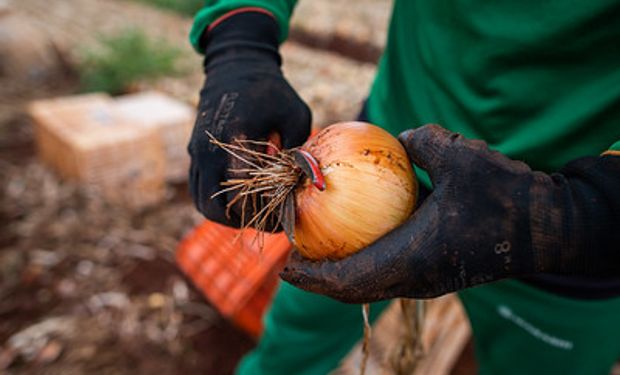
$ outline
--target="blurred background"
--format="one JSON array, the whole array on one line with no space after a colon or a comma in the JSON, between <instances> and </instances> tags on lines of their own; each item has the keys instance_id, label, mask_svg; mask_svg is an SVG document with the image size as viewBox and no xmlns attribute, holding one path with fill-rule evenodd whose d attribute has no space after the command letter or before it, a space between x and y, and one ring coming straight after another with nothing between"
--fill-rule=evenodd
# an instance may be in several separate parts
<instances>
[{"instance_id":1,"label":"blurred background","mask_svg":"<svg viewBox=\"0 0 620 375\"><path fill-rule=\"evenodd\" d=\"M232 272L260 274L252 288L238 292L241 296L228 311L209 295L211 274L199 275L187 267L201 260L202 235L222 229L207 227L188 197L186 179L188 158L185 151L203 78L201 57L192 51L187 37L194 13L202 6L202 0L0 0L0 373L82 374L175 373L231 374L239 358L256 344L253 337L261 330L256 324L277 280L273 271L283 257L272 258L269 271L247 271L242 265L228 265ZM354 7L346 0L301 0L293 17L290 38L282 48L285 74L312 109L316 128L338 121L354 119L371 83L384 42L391 4L390 0L357 0ZM467 344L469 334L461 317L460 334L447 367L458 361L462 373L472 373L471 344ZM246 307L262 286L266 296L257 307Z\"/></svg>"}]
</instances>

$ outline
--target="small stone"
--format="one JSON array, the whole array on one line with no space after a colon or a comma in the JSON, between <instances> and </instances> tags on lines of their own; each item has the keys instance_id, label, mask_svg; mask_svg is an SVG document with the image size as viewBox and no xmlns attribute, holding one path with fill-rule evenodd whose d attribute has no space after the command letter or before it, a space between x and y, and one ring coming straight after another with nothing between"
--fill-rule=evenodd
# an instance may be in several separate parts
<instances>
[{"instance_id":1,"label":"small stone","mask_svg":"<svg viewBox=\"0 0 620 375\"><path fill-rule=\"evenodd\" d=\"M153 293L149 295L148 300L148 306L154 309L162 308L166 303L166 296L160 293Z\"/></svg>"},{"instance_id":2,"label":"small stone","mask_svg":"<svg viewBox=\"0 0 620 375\"><path fill-rule=\"evenodd\" d=\"M62 352L64 348L63 344L57 340L52 340L46 344L38 354L35 361L44 364L48 364L53 362L58 359Z\"/></svg>"},{"instance_id":3,"label":"small stone","mask_svg":"<svg viewBox=\"0 0 620 375\"><path fill-rule=\"evenodd\" d=\"M155 259L156 255L155 250L150 247L138 244L134 244L126 248L126 255L136 258L144 260L151 260Z\"/></svg>"},{"instance_id":4,"label":"small stone","mask_svg":"<svg viewBox=\"0 0 620 375\"><path fill-rule=\"evenodd\" d=\"M92 296L89 300L88 304L91 309L97 311L103 308L108 307L112 307L122 309L129 305L130 301L126 294L119 292L104 292Z\"/></svg>"},{"instance_id":5,"label":"small stone","mask_svg":"<svg viewBox=\"0 0 620 375\"><path fill-rule=\"evenodd\" d=\"M76 270L79 275L86 277L90 276L93 270L94 266L93 262L86 260L81 260L77 265Z\"/></svg>"},{"instance_id":6,"label":"small stone","mask_svg":"<svg viewBox=\"0 0 620 375\"><path fill-rule=\"evenodd\" d=\"M30 257L31 263L44 268L50 268L58 264L62 260L62 256L57 252L40 249L30 251Z\"/></svg>"},{"instance_id":7,"label":"small stone","mask_svg":"<svg viewBox=\"0 0 620 375\"><path fill-rule=\"evenodd\" d=\"M186 283L182 279L175 278L172 287L172 294L176 302L181 304L186 303L189 299L189 289Z\"/></svg>"},{"instance_id":8,"label":"small stone","mask_svg":"<svg viewBox=\"0 0 620 375\"><path fill-rule=\"evenodd\" d=\"M56 287L57 292L61 297L66 298L74 297L76 294L77 286L75 282L73 280L69 279L64 279L60 280Z\"/></svg>"}]
</instances>

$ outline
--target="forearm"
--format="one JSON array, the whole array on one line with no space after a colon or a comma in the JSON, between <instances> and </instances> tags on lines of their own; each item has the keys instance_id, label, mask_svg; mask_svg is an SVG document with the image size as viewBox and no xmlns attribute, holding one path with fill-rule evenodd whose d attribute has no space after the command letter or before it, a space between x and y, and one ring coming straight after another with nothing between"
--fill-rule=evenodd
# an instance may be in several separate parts
<instances>
[{"instance_id":1,"label":"forearm","mask_svg":"<svg viewBox=\"0 0 620 375\"><path fill-rule=\"evenodd\" d=\"M190 40L195 49L202 53L205 46L201 43L203 34L207 28L221 17L232 11L243 8L256 8L267 11L277 22L280 28L279 41L282 42L288 35L289 21L297 0L210 0L202 10L197 13L190 35Z\"/></svg>"}]
</instances>

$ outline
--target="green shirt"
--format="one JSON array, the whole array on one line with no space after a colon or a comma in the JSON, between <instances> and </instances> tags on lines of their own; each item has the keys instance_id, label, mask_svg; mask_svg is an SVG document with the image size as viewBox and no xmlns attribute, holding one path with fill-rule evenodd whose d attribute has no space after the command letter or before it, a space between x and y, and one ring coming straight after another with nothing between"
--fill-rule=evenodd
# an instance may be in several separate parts
<instances>
[{"instance_id":1,"label":"green shirt","mask_svg":"<svg viewBox=\"0 0 620 375\"><path fill-rule=\"evenodd\" d=\"M368 112L370 120L396 134L406 129L420 126L426 123L436 123L471 138L484 139L495 149L529 164L532 168L549 172L580 156L599 155L620 138L620 3L613 0L582 1L577 4L559 0L484 1L442 0L425 1L409 0L395 0L394 9L388 39L368 101ZM283 40L286 36L289 18L296 2L291 0L212 0L197 16L191 35L192 42L198 49L198 40L207 25L226 12L242 6L257 6L271 11L281 26Z\"/></svg>"},{"instance_id":2,"label":"green shirt","mask_svg":"<svg viewBox=\"0 0 620 375\"><path fill-rule=\"evenodd\" d=\"M572 7L565 1L405 1L396 1L387 46L370 96L369 113L372 120L396 132L426 123L438 123L467 137L484 139L494 148L514 158L526 161L532 168L548 171L556 170L569 161L581 156L600 154L620 137L620 4L616 1L589 1Z\"/></svg>"}]
</instances>

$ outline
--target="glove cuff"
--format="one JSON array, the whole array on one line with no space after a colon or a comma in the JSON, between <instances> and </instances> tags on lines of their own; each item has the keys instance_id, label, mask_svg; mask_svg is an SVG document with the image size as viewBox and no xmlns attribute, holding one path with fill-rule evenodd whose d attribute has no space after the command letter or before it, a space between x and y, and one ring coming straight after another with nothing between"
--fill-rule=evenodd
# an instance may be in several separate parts
<instances>
[{"instance_id":1,"label":"glove cuff","mask_svg":"<svg viewBox=\"0 0 620 375\"><path fill-rule=\"evenodd\" d=\"M539 258L538 266L545 265L541 271L568 274L592 275L601 276L617 274L620 269L620 252L617 247L620 242L620 193L620 158L614 156L583 157L569 163L556 174L550 175L553 183L548 192L545 204L532 208L539 214L532 217L532 240Z\"/></svg>"},{"instance_id":2,"label":"glove cuff","mask_svg":"<svg viewBox=\"0 0 620 375\"><path fill-rule=\"evenodd\" d=\"M204 65L206 72L215 66L227 62L238 60L251 60L274 65L280 67L281 59L278 51L279 43L278 39L280 30L276 21L268 11L257 8L243 8L228 13L217 20L203 33L203 40L206 46Z\"/></svg>"}]
</instances>

